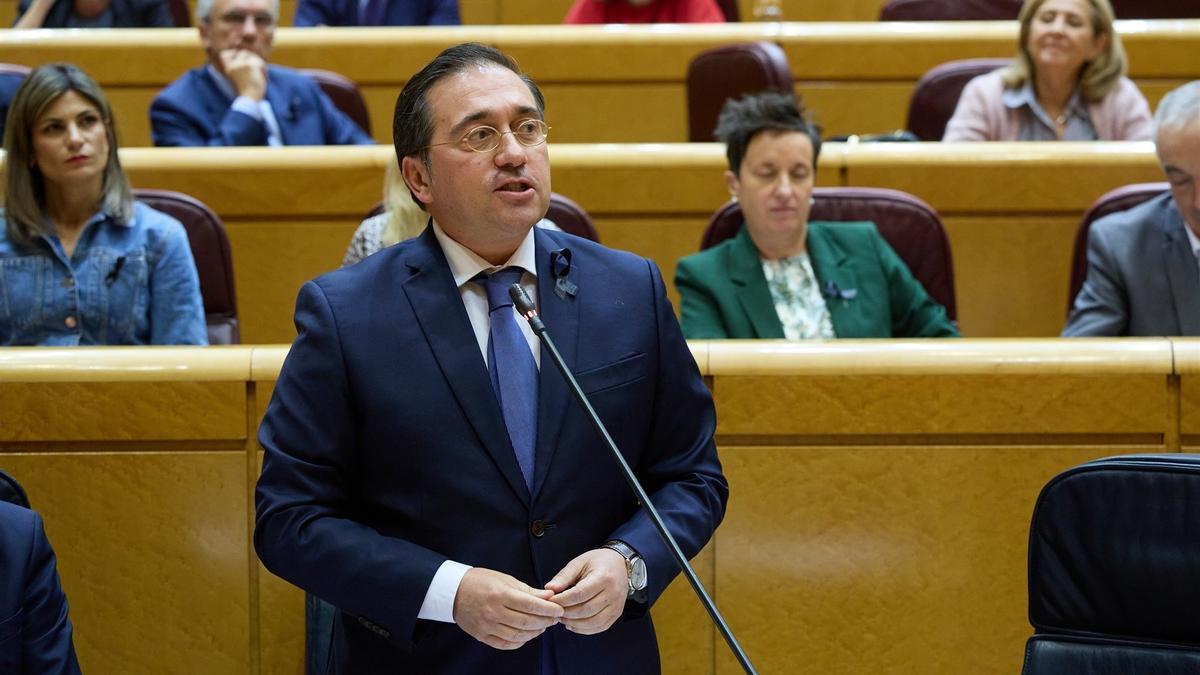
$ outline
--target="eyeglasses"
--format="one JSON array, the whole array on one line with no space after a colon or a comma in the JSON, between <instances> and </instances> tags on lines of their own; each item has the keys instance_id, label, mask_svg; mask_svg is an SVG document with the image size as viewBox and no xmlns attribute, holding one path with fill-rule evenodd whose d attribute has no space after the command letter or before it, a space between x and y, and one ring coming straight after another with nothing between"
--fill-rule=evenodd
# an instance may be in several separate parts
<instances>
[{"instance_id":1,"label":"eyeglasses","mask_svg":"<svg viewBox=\"0 0 1200 675\"><path fill-rule=\"evenodd\" d=\"M531 147L539 145L546 141L550 127L541 120L530 118L518 121L510 131L500 131L490 126L485 125L476 127L470 130L458 141L451 141L427 145L422 149L445 145L460 143L466 146L474 152L489 152L498 148L504 135L511 133L520 145Z\"/></svg>"},{"instance_id":2,"label":"eyeglasses","mask_svg":"<svg viewBox=\"0 0 1200 675\"><path fill-rule=\"evenodd\" d=\"M275 18L271 14L264 12L247 13L243 11L233 10L220 15L218 19L220 22L229 26L243 26L248 18L252 18L257 28L261 29L273 26L275 22Z\"/></svg>"}]
</instances>

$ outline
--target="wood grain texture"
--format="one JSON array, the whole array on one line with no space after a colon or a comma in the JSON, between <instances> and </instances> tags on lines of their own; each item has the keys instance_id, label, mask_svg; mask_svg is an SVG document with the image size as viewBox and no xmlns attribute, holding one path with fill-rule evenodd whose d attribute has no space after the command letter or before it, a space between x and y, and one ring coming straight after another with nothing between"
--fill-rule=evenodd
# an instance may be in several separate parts
<instances>
[{"instance_id":1,"label":"wood grain texture","mask_svg":"<svg viewBox=\"0 0 1200 675\"><path fill-rule=\"evenodd\" d=\"M1181 438L1185 450L1200 451L1199 340L837 341L833 343L697 342L690 344L718 401L720 454L732 489L729 510L715 540L694 562L761 672L1013 672L1029 630L1024 617L1025 542L1032 503L1040 487L1059 471L1097 456L1164 450L1163 438ZM0 466L17 476L46 520L77 629L76 644L86 672L300 673L303 661L303 594L259 567L251 545L252 493L261 456L252 434L287 350L284 346L230 348L249 380L238 382L191 381L188 368L165 368L190 352L202 361L209 350L139 350L144 362L103 363L112 350L82 348L63 358L64 374L92 357L114 379L121 370L174 372L174 379L145 382L37 382L0 385L0 392L47 386L104 393L102 410L132 409L167 397L154 387L171 387L185 409L212 407L205 387L230 388L221 395L239 402L242 431L227 440L206 436L203 409L171 441L131 440L114 421L91 441L64 441L53 423L28 424L19 441L0 441ZM682 580L676 579L654 610L666 673L732 673L736 667ZM1167 394L1173 372L1181 379L1181 406ZM0 382L14 379L0 357Z\"/></svg>"},{"instance_id":2,"label":"wood grain texture","mask_svg":"<svg viewBox=\"0 0 1200 675\"><path fill-rule=\"evenodd\" d=\"M1034 501L1040 488L1058 472L1084 461L1112 453L1111 449L1067 447L989 448L722 447L722 458L732 491L729 512L717 535L717 597L761 673L1012 673L1020 671L1024 641L1033 632L1026 621L1026 541ZM741 672L725 649L717 647L717 674ZM1124 447L1122 451L1154 451L1155 447Z\"/></svg>"},{"instance_id":3,"label":"wood grain texture","mask_svg":"<svg viewBox=\"0 0 1200 675\"><path fill-rule=\"evenodd\" d=\"M162 446L163 451L104 453L103 444L74 447L70 444L48 444L44 453L11 455L0 446L0 464L21 482L44 517L75 627L74 640L84 673L249 673L249 591L247 573L250 557L244 452L174 452L170 443Z\"/></svg>"},{"instance_id":4,"label":"wood grain texture","mask_svg":"<svg viewBox=\"0 0 1200 675\"><path fill-rule=\"evenodd\" d=\"M714 665L714 647L724 648L724 642L712 627L707 613L703 608L686 579L681 574L668 586L651 611L656 631L663 671L667 675L691 675L695 673L712 673ZM715 559L714 547L711 541L691 562L700 580L707 588L711 597L715 597ZM714 641L721 641L720 646Z\"/></svg>"},{"instance_id":5,"label":"wood grain texture","mask_svg":"<svg viewBox=\"0 0 1200 675\"><path fill-rule=\"evenodd\" d=\"M245 382L160 382L46 383L0 383L0 441L66 441L238 440L246 438Z\"/></svg>"},{"instance_id":6,"label":"wood grain texture","mask_svg":"<svg viewBox=\"0 0 1200 675\"><path fill-rule=\"evenodd\" d=\"M746 435L979 434L1161 434L1165 432L1167 392L1166 377L1153 375L1103 376L1013 375L998 377L976 376L808 376L717 377L714 394L718 413L718 434Z\"/></svg>"}]
</instances>

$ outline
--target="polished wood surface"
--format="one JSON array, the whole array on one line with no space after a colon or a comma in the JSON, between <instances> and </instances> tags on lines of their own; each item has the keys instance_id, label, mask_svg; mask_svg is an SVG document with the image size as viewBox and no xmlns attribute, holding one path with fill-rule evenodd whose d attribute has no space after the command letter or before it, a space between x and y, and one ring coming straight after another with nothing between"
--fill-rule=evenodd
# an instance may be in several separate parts
<instances>
[{"instance_id":1,"label":"polished wood surface","mask_svg":"<svg viewBox=\"0 0 1200 675\"><path fill-rule=\"evenodd\" d=\"M929 202L939 213L947 229L953 253L960 328L973 337L1048 337L1057 335L1065 324L1068 280L1075 233L1084 210L1106 191L1125 184L1163 180L1151 143L827 144L823 146L817 184L886 187L907 191ZM385 165L395 159L390 147L176 149L127 148L120 155L134 186L175 190L190 194L213 208L224 221L232 246L243 340L249 343L290 343L294 336L292 316L296 294L302 282L338 267L356 225L380 199ZM727 199L724 150L719 144L572 144L552 143L553 189L572 198L590 212L604 244L652 258L663 272L672 300L677 303L672 280L677 259L697 251L702 232L712 213Z\"/></svg>"},{"instance_id":2,"label":"polished wood surface","mask_svg":"<svg viewBox=\"0 0 1200 675\"><path fill-rule=\"evenodd\" d=\"M1015 53L1016 22L934 22L887 24L870 21L821 23L794 21L783 23L696 24L681 26L573 26L473 25L449 27L355 28L322 30L279 28L271 61L285 66L332 69L358 82L367 101L376 140L390 143L393 103L404 82L442 48L469 39L495 45L516 58L544 89L555 140L567 142L680 142L688 138L685 83L688 62L701 51L728 43L761 40L777 41L786 51L797 88L830 135L885 132L904 127L911 88L926 70L948 60L989 56L1007 57ZM100 83L112 99L124 145L150 145L148 109L153 96L187 69L204 61L195 28L106 31L0 31L0 62L35 64L66 59L80 65ZM1154 104L1167 89L1200 76L1193 54L1200 35L1200 20L1117 22L1129 57L1130 74ZM519 0L532 6L543 6L544 0ZM807 18L785 7L788 17Z\"/></svg>"},{"instance_id":3,"label":"polished wood surface","mask_svg":"<svg viewBox=\"0 0 1200 675\"><path fill-rule=\"evenodd\" d=\"M718 442L733 498L716 538L694 562L760 672L1008 673L1018 670L1029 628L1025 615L1025 544L1031 509L1040 487L1058 472L1090 459L1115 454L1200 449L1200 341L1184 339L970 340L941 341L693 342L691 348L714 393L719 415ZM75 643L85 672L300 673L303 661L303 593L262 570L252 549L253 489L262 457L253 436L287 349L283 346L219 348L0 349L0 429L23 428L25 433L0 437L0 465L18 477L45 518L76 627ZM677 580L654 609L666 673L735 673L738 668L682 581ZM206 424L214 406L243 424L213 434L163 413L164 390L179 397L171 402ZM48 410L66 401L77 414L48 413L39 427L22 422L33 410L11 404L30 396ZM135 437L107 420L135 415L163 427ZM69 437L56 427L92 428Z\"/></svg>"}]
</instances>

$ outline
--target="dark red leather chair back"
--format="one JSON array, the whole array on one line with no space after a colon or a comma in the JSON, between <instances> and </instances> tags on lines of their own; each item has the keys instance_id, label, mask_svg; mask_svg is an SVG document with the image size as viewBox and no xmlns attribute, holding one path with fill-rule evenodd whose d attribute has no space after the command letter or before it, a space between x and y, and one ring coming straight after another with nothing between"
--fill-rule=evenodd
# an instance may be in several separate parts
<instances>
[{"instance_id":1,"label":"dark red leather chair back","mask_svg":"<svg viewBox=\"0 0 1200 675\"><path fill-rule=\"evenodd\" d=\"M810 212L810 220L833 221L873 221L880 233L934 300L943 306L951 320L956 320L956 301L950 244L940 219L934 209L922 200L905 192L880 188L814 188L814 203ZM712 217L702 237L701 248L706 249L737 234L743 222L740 204L730 201L720 208Z\"/></svg>"},{"instance_id":2,"label":"dark red leather chair back","mask_svg":"<svg viewBox=\"0 0 1200 675\"><path fill-rule=\"evenodd\" d=\"M1153 182L1123 186L1110 191L1101 196L1085 213L1076 234L1073 251L1067 308L1068 315L1086 278L1088 265L1087 260L1088 239L1091 226L1097 220L1111 214L1130 209L1170 189L1167 182Z\"/></svg>"},{"instance_id":3,"label":"dark red leather chair back","mask_svg":"<svg viewBox=\"0 0 1200 675\"><path fill-rule=\"evenodd\" d=\"M958 20L1015 20L1018 16L1023 0L890 0L881 8L880 21L935 21Z\"/></svg>"},{"instance_id":4,"label":"dark red leather chair back","mask_svg":"<svg viewBox=\"0 0 1200 675\"><path fill-rule=\"evenodd\" d=\"M301 69L300 71L314 80L335 106L353 120L367 135L371 135L371 129L368 110L360 90L356 83L342 75L331 71L316 69Z\"/></svg>"},{"instance_id":5,"label":"dark red leather chair back","mask_svg":"<svg viewBox=\"0 0 1200 675\"><path fill-rule=\"evenodd\" d=\"M1200 18L1200 4L1194 1L1168 0L1113 0L1112 5L1117 19L1159 19L1182 18Z\"/></svg>"},{"instance_id":6,"label":"dark red leather chair back","mask_svg":"<svg viewBox=\"0 0 1200 675\"><path fill-rule=\"evenodd\" d=\"M739 8L737 0L717 0L718 5L725 17L726 22L740 22L740 17Z\"/></svg>"},{"instance_id":7,"label":"dark red leather chair back","mask_svg":"<svg viewBox=\"0 0 1200 675\"><path fill-rule=\"evenodd\" d=\"M590 217L585 210L572 200L560 194L552 192L546 218L552 221L565 232L597 242L600 241L597 231ZM384 205L379 202L366 215L366 219L384 212Z\"/></svg>"},{"instance_id":8,"label":"dark red leather chair back","mask_svg":"<svg viewBox=\"0 0 1200 675\"><path fill-rule=\"evenodd\" d=\"M944 134L946 125L952 116L965 85L972 79L1006 65L1010 59L981 58L953 61L938 65L924 74L917 83L910 99L906 127L922 141L940 141Z\"/></svg>"},{"instance_id":9,"label":"dark red leather chair back","mask_svg":"<svg viewBox=\"0 0 1200 675\"><path fill-rule=\"evenodd\" d=\"M168 8L175 26L183 28L191 26L191 14L186 0L167 0Z\"/></svg>"},{"instance_id":10,"label":"dark red leather chair back","mask_svg":"<svg viewBox=\"0 0 1200 675\"><path fill-rule=\"evenodd\" d=\"M686 87L688 103L689 142L711 142L715 140L714 131L719 114L727 99L766 90L793 91L793 80L785 53L777 44L766 42L757 42L722 46L699 53L689 64Z\"/></svg>"},{"instance_id":11,"label":"dark red leather chair back","mask_svg":"<svg viewBox=\"0 0 1200 675\"><path fill-rule=\"evenodd\" d=\"M201 202L185 194L166 190L134 189L134 198L179 220L185 227L198 272L210 344L240 344L231 250L223 224L214 212Z\"/></svg>"},{"instance_id":12,"label":"dark red leather chair back","mask_svg":"<svg viewBox=\"0 0 1200 675\"><path fill-rule=\"evenodd\" d=\"M590 217L585 210L572 200L558 193L552 193L546 218L550 219L564 231L599 243L598 233Z\"/></svg>"}]
</instances>

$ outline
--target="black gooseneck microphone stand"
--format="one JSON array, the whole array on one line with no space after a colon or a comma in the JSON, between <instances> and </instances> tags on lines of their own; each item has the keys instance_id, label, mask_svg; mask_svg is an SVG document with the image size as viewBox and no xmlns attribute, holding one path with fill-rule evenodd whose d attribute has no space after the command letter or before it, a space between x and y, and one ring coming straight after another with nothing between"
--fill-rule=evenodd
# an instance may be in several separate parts
<instances>
[{"instance_id":1,"label":"black gooseneck microphone stand","mask_svg":"<svg viewBox=\"0 0 1200 675\"><path fill-rule=\"evenodd\" d=\"M757 675L756 671L680 548L673 536L669 531L638 480L585 395L551 339L529 296L517 282L509 287L509 294L517 310L528 322L547 350L575 398L601 436L613 457L620 467L626 481L633 490L697 596L743 669L748 675Z\"/></svg>"}]
</instances>

